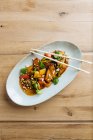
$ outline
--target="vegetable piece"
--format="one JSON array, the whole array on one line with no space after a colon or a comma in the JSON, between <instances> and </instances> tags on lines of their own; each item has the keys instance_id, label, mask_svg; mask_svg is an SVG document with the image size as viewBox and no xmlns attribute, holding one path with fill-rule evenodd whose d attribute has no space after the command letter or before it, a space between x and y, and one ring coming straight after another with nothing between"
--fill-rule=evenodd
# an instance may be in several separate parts
<instances>
[{"instance_id":1,"label":"vegetable piece","mask_svg":"<svg viewBox=\"0 0 93 140\"><path fill-rule=\"evenodd\" d=\"M54 58L60 61L62 58L62 57L57 56L53 55L53 59ZM63 54L59 51L55 51L55 54Z\"/></svg>"},{"instance_id":2,"label":"vegetable piece","mask_svg":"<svg viewBox=\"0 0 93 140\"><path fill-rule=\"evenodd\" d=\"M46 72L46 69L42 69L39 71L34 71L34 78L38 78L42 77L42 74L43 76Z\"/></svg>"},{"instance_id":3,"label":"vegetable piece","mask_svg":"<svg viewBox=\"0 0 93 140\"><path fill-rule=\"evenodd\" d=\"M39 72L41 76L44 75L45 75L46 71L46 69L41 69Z\"/></svg>"},{"instance_id":4,"label":"vegetable piece","mask_svg":"<svg viewBox=\"0 0 93 140\"><path fill-rule=\"evenodd\" d=\"M33 80L31 80L32 85L33 85L38 81Z\"/></svg>"},{"instance_id":5,"label":"vegetable piece","mask_svg":"<svg viewBox=\"0 0 93 140\"><path fill-rule=\"evenodd\" d=\"M36 89L40 89L40 88L39 81L38 83L36 79L36 81L34 80L33 79L32 84L33 88Z\"/></svg>"},{"instance_id":6,"label":"vegetable piece","mask_svg":"<svg viewBox=\"0 0 93 140\"><path fill-rule=\"evenodd\" d=\"M43 54L47 57L50 57L50 59L52 55L48 53Z\"/></svg>"},{"instance_id":7,"label":"vegetable piece","mask_svg":"<svg viewBox=\"0 0 93 140\"><path fill-rule=\"evenodd\" d=\"M55 54L60 54L60 52L59 51L55 51ZM59 57L55 55L53 57L56 59Z\"/></svg>"},{"instance_id":8,"label":"vegetable piece","mask_svg":"<svg viewBox=\"0 0 93 140\"><path fill-rule=\"evenodd\" d=\"M27 68L25 67L26 68L22 68L20 71L21 76L22 74L26 74L27 72Z\"/></svg>"},{"instance_id":9,"label":"vegetable piece","mask_svg":"<svg viewBox=\"0 0 93 140\"><path fill-rule=\"evenodd\" d=\"M23 74L25 75L21 75L20 78L20 79L24 78L22 79L26 79L30 78L28 74Z\"/></svg>"},{"instance_id":10,"label":"vegetable piece","mask_svg":"<svg viewBox=\"0 0 93 140\"><path fill-rule=\"evenodd\" d=\"M37 88L36 93L38 94L42 94L41 90L38 90Z\"/></svg>"},{"instance_id":11,"label":"vegetable piece","mask_svg":"<svg viewBox=\"0 0 93 140\"><path fill-rule=\"evenodd\" d=\"M33 68L33 66L29 66L28 68L27 66L27 72L30 73L32 72Z\"/></svg>"},{"instance_id":12,"label":"vegetable piece","mask_svg":"<svg viewBox=\"0 0 93 140\"><path fill-rule=\"evenodd\" d=\"M44 57L44 58L41 59L41 60L45 66L47 68L48 68L51 62L51 60Z\"/></svg>"},{"instance_id":13,"label":"vegetable piece","mask_svg":"<svg viewBox=\"0 0 93 140\"><path fill-rule=\"evenodd\" d=\"M39 65L41 69L45 68L45 66L43 62L41 61L39 61Z\"/></svg>"},{"instance_id":14,"label":"vegetable piece","mask_svg":"<svg viewBox=\"0 0 93 140\"><path fill-rule=\"evenodd\" d=\"M59 80L56 76L53 80L54 85L58 84Z\"/></svg>"},{"instance_id":15,"label":"vegetable piece","mask_svg":"<svg viewBox=\"0 0 93 140\"><path fill-rule=\"evenodd\" d=\"M39 72L40 71L35 71L34 74L34 78L40 78L41 76Z\"/></svg>"},{"instance_id":16,"label":"vegetable piece","mask_svg":"<svg viewBox=\"0 0 93 140\"><path fill-rule=\"evenodd\" d=\"M44 57L40 60L45 64L46 63L50 63L52 61L49 59Z\"/></svg>"},{"instance_id":17,"label":"vegetable piece","mask_svg":"<svg viewBox=\"0 0 93 140\"><path fill-rule=\"evenodd\" d=\"M38 84L36 82L34 85L33 83L33 88L36 89L38 89Z\"/></svg>"},{"instance_id":18,"label":"vegetable piece","mask_svg":"<svg viewBox=\"0 0 93 140\"><path fill-rule=\"evenodd\" d=\"M55 51L55 54L60 54L60 51Z\"/></svg>"},{"instance_id":19,"label":"vegetable piece","mask_svg":"<svg viewBox=\"0 0 93 140\"><path fill-rule=\"evenodd\" d=\"M52 57L56 59L59 57L55 55Z\"/></svg>"},{"instance_id":20,"label":"vegetable piece","mask_svg":"<svg viewBox=\"0 0 93 140\"><path fill-rule=\"evenodd\" d=\"M34 74L37 70L37 68L35 66L32 72Z\"/></svg>"},{"instance_id":21,"label":"vegetable piece","mask_svg":"<svg viewBox=\"0 0 93 140\"><path fill-rule=\"evenodd\" d=\"M45 57L44 56L41 60L43 62L47 62L45 61L50 60Z\"/></svg>"},{"instance_id":22,"label":"vegetable piece","mask_svg":"<svg viewBox=\"0 0 93 140\"><path fill-rule=\"evenodd\" d=\"M34 81L33 87L38 95L39 94L42 93L40 91L41 87L40 89L40 84L38 82Z\"/></svg>"},{"instance_id":23,"label":"vegetable piece","mask_svg":"<svg viewBox=\"0 0 93 140\"><path fill-rule=\"evenodd\" d=\"M62 58L63 57L56 56L54 54L53 58L58 60L59 62Z\"/></svg>"}]
</instances>

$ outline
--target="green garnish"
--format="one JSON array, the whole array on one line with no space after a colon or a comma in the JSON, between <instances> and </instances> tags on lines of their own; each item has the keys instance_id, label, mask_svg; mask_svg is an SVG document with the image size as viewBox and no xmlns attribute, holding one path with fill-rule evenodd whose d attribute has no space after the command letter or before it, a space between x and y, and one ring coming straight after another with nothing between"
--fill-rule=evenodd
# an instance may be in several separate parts
<instances>
[{"instance_id":1,"label":"green garnish","mask_svg":"<svg viewBox=\"0 0 93 140\"><path fill-rule=\"evenodd\" d=\"M41 69L45 68L45 66L43 62L41 61L39 61L39 65Z\"/></svg>"},{"instance_id":2,"label":"green garnish","mask_svg":"<svg viewBox=\"0 0 93 140\"><path fill-rule=\"evenodd\" d=\"M38 94L42 94L41 90L38 90L37 88L36 93Z\"/></svg>"},{"instance_id":3,"label":"green garnish","mask_svg":"<svg viewBox=\"0 0 93 140\"><path fill-rule=\"evenodd\" d=\"M53 55L54 59L61 60L61 57L57 56L54 55L54 57ZM55 51L55 54L60 54L60 52L59 51Z\"/></svg>"},{"instance_id":4,"label":"green garnish","mask_svg":"<svg viewBox=\"0 0 93 140\"><path fill-rule=\"evenodd\" d=\"M59 51L55 51L55 54L60 54L60 52Z\"/></svg>"},{"instance_id":5,"label":"green garnish","mask_svg":"<svg viewBox=\"0 0 93 140\"><path fill-rule=\"evenodd\" d=\"M36 82L34 85L33 83L33 88L36 89L38 89L38 86Z\"/></svg>"},{"instance_id":6,"label":"green garnish","mask_svg":"<svg viewBox=\"0 0 93 140\"><path fill-rule=\"evenodd\" d=\"M27 72L27 68L22 68L20 71L21 76L22 74L26 74Z\"/></svg>"},{"instance_id":7,"label":"green garnish","mask_svg":"<svg viewBox=\"0 0 93 140\"><path fill-rule=\"evenodd\" d=\"M53 57L56 59L59 57L54 55Z\"/></svg>"},{"instance_id":8,"label":"green garnish","mask_svg":"<svg viewBox=\"0 0 93 140\"><path fill-rule=\"evenodd\" d=\"M41 90L37 89L39 88L39 83L37 82L36 81L33 85L33 87L36 91L37 94L41 94Z\"/></svg>"},{"instance_id":9,"label":"green garnish","mask_svg":"<svg viewBox=\"0 0 93 140\"><path fill-rule=\"evenodd\" d=\"M59 80L56 76L53 80L54 85L58 84Z\"/></svg>"},{"instance_id":10,"label":"green garnish","mask_svg":"<svg viewBox=\"0 0 93 140\"><path fill-rule=\"evenodd\" d=\"M56 59L60 61L61 59L61 57L59 57Z\"/></svg>"},{"instance_id":11,"label":"green garnish","mask_svg":"<svg viewBox=\"0 0 93 140\"><path fill-rule=\"evenodd\" d=\"M36 81L38 80L34 80L33 82L32 80L32 84L33 88L37 90L39 87L40 86L38 82Z\"/></svg>"}]
</instances>

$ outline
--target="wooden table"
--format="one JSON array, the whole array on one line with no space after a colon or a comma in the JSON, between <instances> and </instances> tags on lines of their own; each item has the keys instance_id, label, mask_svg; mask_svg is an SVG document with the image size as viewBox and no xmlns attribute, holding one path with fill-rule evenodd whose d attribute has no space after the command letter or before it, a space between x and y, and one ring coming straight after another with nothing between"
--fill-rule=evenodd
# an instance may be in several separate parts
<instances>
[{"instance_id":1,"label":"wooden table","mask_svg":"<svg viewBox=\"0 0 93 140\"><path fill-rule=\"evenodd\" d=\"M23 107L15 105L8 97L7 95L5 86L8 75L17 62L22 58L33 48L37 48L46 43L51 42L57 40L66 40L76 44L82 51L84 59L88 59L92 61L93 55L93 46L92 38L93 34L92 30L93 24L93 0L0 0L0 140L93 140L92 129L93 131L93 120L92 116L93 110L92 100L93 98L92 93L93 95L92 81L93 83L92 73L88 75L82 72L80 72L74 81L56 96L44 103L31 107ZM93 71L93 66L85 65L85 64L81 67Z\"/></svg>"}]
</instances>

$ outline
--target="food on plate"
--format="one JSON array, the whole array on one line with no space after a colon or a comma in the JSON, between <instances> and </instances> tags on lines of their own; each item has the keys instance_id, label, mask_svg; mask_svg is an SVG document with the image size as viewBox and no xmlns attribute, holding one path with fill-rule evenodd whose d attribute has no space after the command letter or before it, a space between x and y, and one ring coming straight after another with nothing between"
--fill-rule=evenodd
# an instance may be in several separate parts
<instances>
[{"instance_id":1,"label":"food on plate","mask_svg":"<svg viewBox=\"0 0 93 140\"><path fill-rule=\"evenodd\" d=\"M27 67L21 69L20 71L19 80L20 86L28 96L29 95L41 94L42 92L41 90L45 88L46 87L47 87L51 86L52 82L54 85L57 85L59 81L59 78L64 72L67 68L67 66L51 60L45 57L41 58L43 59L36 58L33 60L33 64ZM47 53L45 54L44 55L50 58L52 58L61 62L63 62L67 64L68 64L68 59L65 57L61 57L56 55L52 55ZM62 55L66 55L65 52L57 50L56 49L53 53Z\"/></svg>"}]
</instances>

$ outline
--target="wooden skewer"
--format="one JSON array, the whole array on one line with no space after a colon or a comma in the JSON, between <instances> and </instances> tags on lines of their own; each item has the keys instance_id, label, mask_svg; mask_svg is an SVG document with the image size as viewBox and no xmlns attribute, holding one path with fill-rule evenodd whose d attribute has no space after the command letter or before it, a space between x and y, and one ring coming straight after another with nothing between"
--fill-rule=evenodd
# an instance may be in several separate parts
<instances>
[{"instance_id":1,"label":"wooden skewer","mask_svg":"<svg viewBox=\"0 0 93 140\"><path fill-rule=\"evenodd\" d=\"M82 69L80 68L78 68L74 66L67 64L63 62L61 62L52 58L45 56L42 54L36 53L38 52L31 51L30 52L34 54L39 55L46 58L56 62L62 64L63 64L70 67L80 71L84 72L88 74L90 74L90 72Z\"/></svg>"},{"instance_id":2,"label":"wooden skewer","mask_svg":"<svg viewBox=\"0 0 93 140\"><path fill-rule=\"evenodd\" d=\"M63 57L71 59L78 61L83 62L90 64L93 64L93 62L92 62L85 60L80 59L68 56L58 54L47 52L41 50L35 49L31 49L38 52L49 53L49 54L61 57Z\"/></svg>"}]
</instances>

